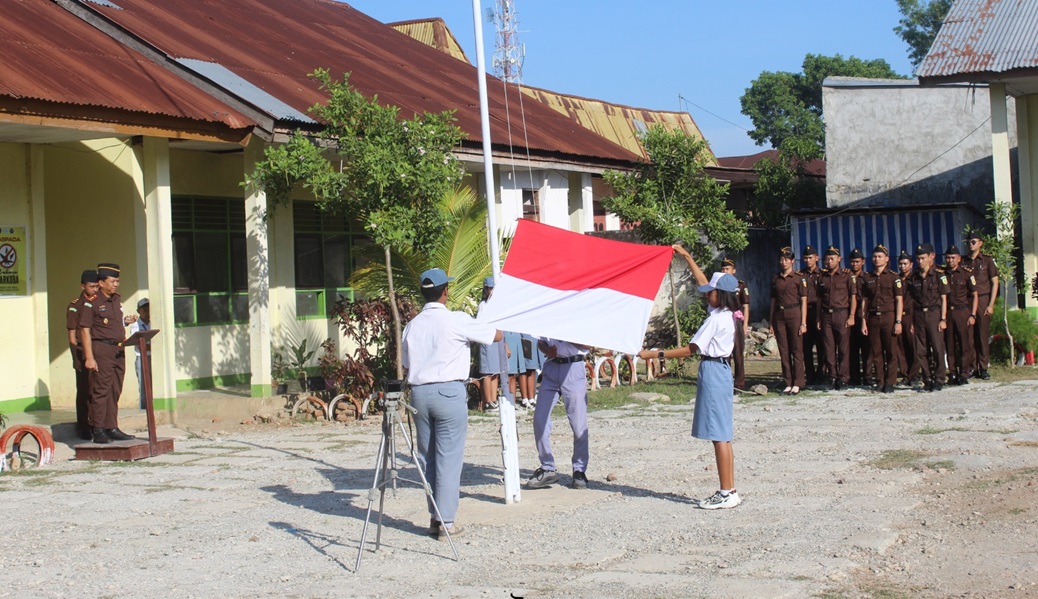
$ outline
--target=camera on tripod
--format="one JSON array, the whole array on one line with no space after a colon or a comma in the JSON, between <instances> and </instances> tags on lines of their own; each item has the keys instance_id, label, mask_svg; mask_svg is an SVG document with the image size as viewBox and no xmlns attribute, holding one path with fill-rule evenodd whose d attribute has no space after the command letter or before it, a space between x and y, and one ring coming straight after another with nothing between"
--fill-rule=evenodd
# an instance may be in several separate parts
<instances>
[{"instance_id":1,"label":"camera on tripod","mask_svg":"<svg viewBox=\"0 0 1038 599\"><path fill-rule=\"evenodd\" d=\"M380 403L393 402L401 400L404 395L404 387L405 381L401 380L383 380L381 383Z\"/></svg>"}]
</instances>

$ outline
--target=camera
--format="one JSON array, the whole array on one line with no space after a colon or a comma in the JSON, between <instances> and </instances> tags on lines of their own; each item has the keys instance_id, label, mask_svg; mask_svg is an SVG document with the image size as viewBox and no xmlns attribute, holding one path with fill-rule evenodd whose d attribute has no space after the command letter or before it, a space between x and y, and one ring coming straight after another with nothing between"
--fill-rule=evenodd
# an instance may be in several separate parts
<instances>
[{"instance_id":1,"label":"camera","mask_svg":"<svg viewBox=\"0 0 1038 599\"><path fill-rule=\"evenodd\" d=\"M384 380L382 382L383 400L397 400L401 399L404 393L404 380Z\"/></svg>"}]
</instances>

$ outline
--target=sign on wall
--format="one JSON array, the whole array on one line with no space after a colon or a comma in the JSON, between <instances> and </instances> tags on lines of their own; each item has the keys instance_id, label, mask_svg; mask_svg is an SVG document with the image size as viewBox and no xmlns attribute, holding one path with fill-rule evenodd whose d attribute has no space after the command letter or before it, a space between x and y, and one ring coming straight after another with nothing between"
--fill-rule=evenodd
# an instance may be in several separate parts
<instances>
[{"instance_id":1,"label":"sign on wall","mask_svg":"<svg viewBox=\"0 0 1038 599\"><path fill-rule=\"evenodd\" d=\"M28 294L28 276L26 242L26 226L20 226L0 225L0 296L23 296Z\"/></svg>"}]
</instances>

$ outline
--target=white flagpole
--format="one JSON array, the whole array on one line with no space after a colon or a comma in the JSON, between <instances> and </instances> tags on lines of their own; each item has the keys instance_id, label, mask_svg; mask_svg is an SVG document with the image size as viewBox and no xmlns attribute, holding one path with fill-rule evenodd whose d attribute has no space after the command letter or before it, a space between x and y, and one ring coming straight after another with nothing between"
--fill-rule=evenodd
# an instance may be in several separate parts
<instances>
[{"instance_id":1,"label":"white flagpole","mask_svg":"<svg viewBox=\"0 0 1038 599\"><path fill-rule=\"evenodd\" d=\"M488 233L493 273L496 281L500 275L500 257L496 209L496 199L491 144L482 25L481 4L480 0L472 0L476 48L478 85L480 100L480 109L486 195L488 212ZM505 399L499 402L500 428L502 439L502 457L504 469L505 501L506 505L521 500L514 397L510 397L506 390ZM500 382L502 388L507 390L507 373L503 373Z\"/></svg>"}]
</instances>

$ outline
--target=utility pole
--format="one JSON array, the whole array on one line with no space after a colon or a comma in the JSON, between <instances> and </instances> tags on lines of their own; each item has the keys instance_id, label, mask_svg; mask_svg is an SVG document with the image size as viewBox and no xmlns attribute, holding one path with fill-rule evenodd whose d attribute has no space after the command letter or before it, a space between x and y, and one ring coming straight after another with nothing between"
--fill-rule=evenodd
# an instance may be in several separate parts
<instances>
[{"instance_id":1,"label":"utility pole","mask_svg":"<svg viewBox=\"0 0 1038 599\"><path fill-rule=\"evenodd\" d=\"M505 82L514 83L522 83L522 69L525 56L525 47L518 42L518 19L514 0L496 0L496 8L487 8L487 20L495 25L496 31L496 39L495 50L492 60L492 66L494 74Z\"/></svg>"}]
</instances>

